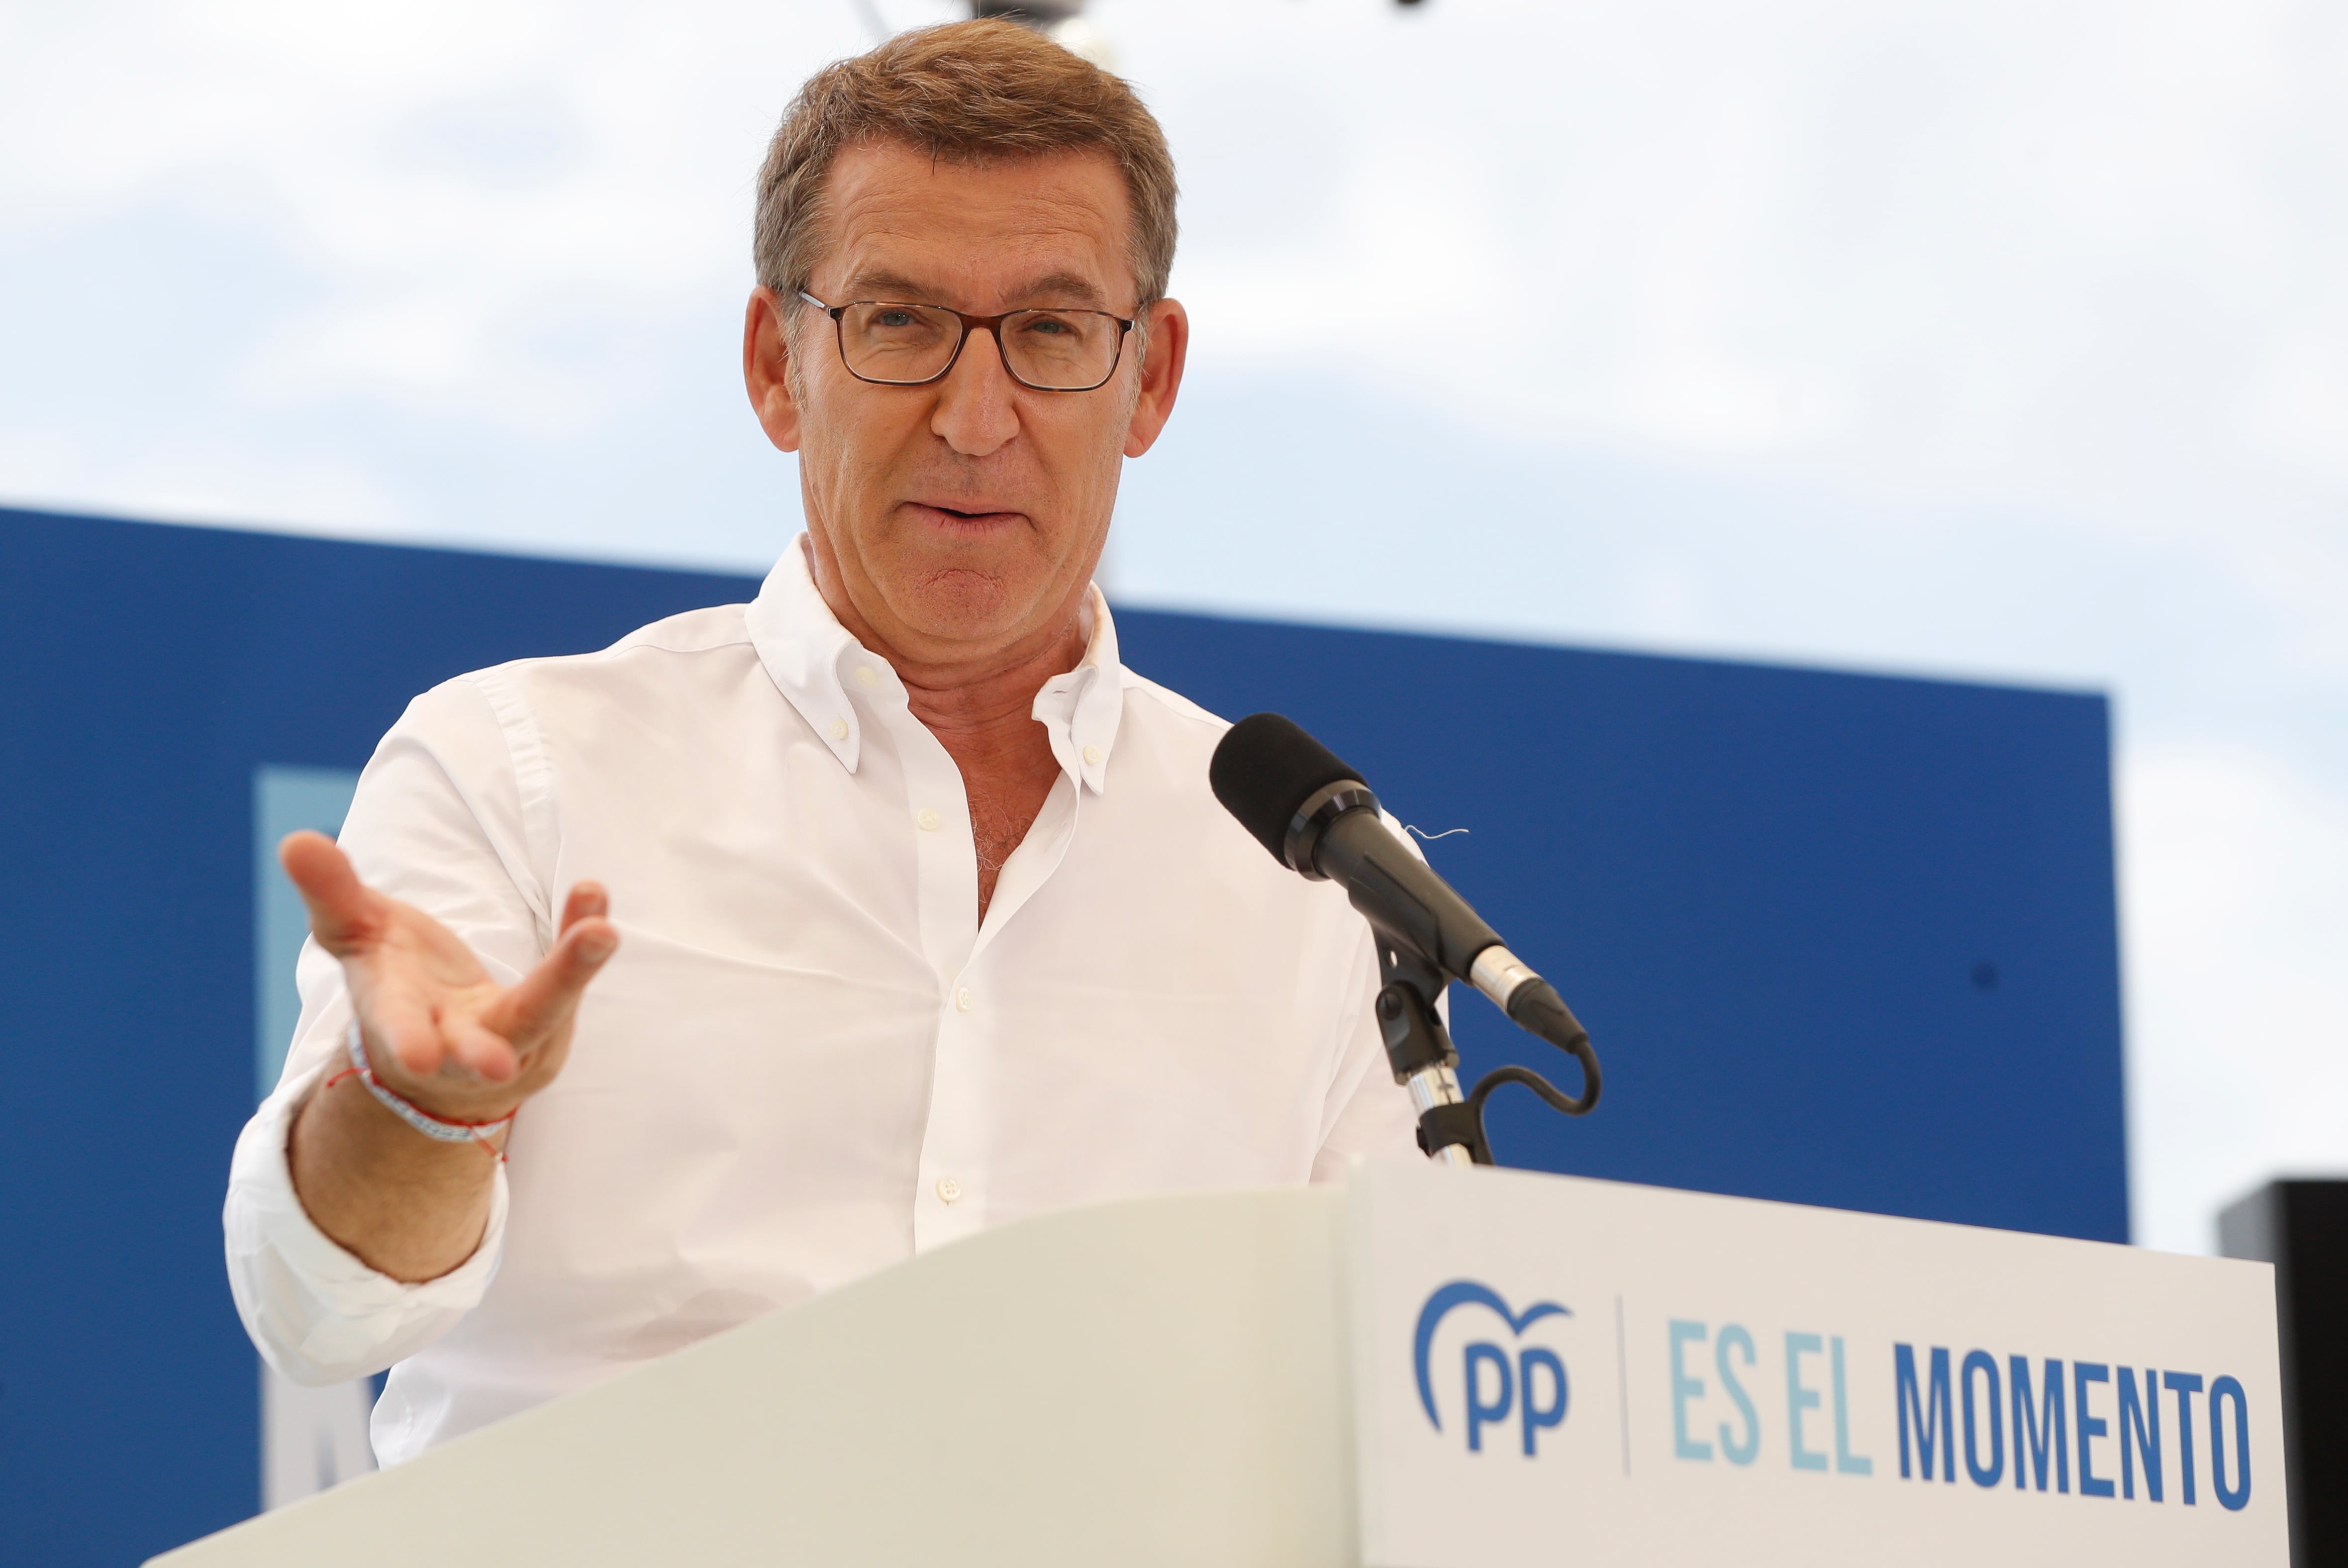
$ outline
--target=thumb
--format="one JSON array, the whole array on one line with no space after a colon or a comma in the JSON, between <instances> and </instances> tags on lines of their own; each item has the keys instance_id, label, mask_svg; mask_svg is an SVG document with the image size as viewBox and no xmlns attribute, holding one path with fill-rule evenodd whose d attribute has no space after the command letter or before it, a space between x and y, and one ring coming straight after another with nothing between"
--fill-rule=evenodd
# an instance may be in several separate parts
<instances>
[{"instance_id":1,"label":"thumb","mask_svg":"<svg viewBox=\"0 0 2348 1568\"><path fill-rule=\"evenodd\" d=\"M279 861L307 907L312 931L320 945L337 957L346 956L381 934L381 900L360 881L347 856L324 834L304 830L287 835L279 845Z\"/></svg>"}]
</instances>

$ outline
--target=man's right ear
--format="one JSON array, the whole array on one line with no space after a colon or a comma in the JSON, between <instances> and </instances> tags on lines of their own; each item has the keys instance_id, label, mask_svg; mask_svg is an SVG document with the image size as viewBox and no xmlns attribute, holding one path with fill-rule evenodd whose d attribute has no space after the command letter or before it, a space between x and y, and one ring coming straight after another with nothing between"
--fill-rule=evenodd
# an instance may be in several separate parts
<instances>
[{"instance_id":1,"label":"man's right ear","mask_svg":"<svg viewBox=\"0 0 2348 1568\"><path fill-rule=\"evenodd\" d=\"M763 286L754 289L747 305L743 349L745 387L757 420L774 446L785 452L797 452L800 443L800 409L792 389L789 335L786 329L786 314L790 307L775 292Z\"/></svg>"}]
</instances>

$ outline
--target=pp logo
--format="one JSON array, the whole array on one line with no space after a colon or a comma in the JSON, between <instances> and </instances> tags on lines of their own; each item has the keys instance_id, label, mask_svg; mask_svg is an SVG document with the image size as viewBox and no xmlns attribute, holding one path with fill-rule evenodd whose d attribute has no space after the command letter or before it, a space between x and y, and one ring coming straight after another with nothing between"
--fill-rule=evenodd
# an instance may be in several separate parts
<instances>
[{"instance_id":1,"label":"pp logo","mask_svg":"<svg viewBox=\"0 0 2348 1568\"><path fill-rule=\"evenodd\" d=\"M1467 1446L1471 1452L1482 1452L1485 1427L1508 1421L1514 1411L1521 1431L1522 1452L1534 1457L1539 1432L1562 1425L1569 1405L1569 1377L1560 1356L1544 1346L1519 1346L1513 1355L1499 1344L1478 1339L1465 1345L1462 1371ZM1457 1280L1441 1286L1428 1296L1417 1319L1414 1352L1417 1392L1430 1425L1441 1431L1429 1358L1437 1331L1446 1315L1457 1307L1487 1307L1519 1339L1528 1326L1548 1316L1571 1316L1570 1309L1551 1302L1536 1302L1518 1315L1490 1287L1471 1280Z\"/></svg>"}]
</instances>

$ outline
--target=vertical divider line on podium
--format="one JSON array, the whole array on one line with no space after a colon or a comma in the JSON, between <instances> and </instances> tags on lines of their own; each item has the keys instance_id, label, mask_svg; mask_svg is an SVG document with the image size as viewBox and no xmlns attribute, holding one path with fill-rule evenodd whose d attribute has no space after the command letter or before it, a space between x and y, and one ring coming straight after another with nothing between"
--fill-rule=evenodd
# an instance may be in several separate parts
<instances>
[{"instance_id":1,"label":"vertical divider line on podium","mask_svg":"<svg viewBox=\"0 0 2348 1568\"><path fill-rule=\"evenodd\" d=\"M1630 1379L1624 1308L1622 1294L1618 1291L1614 1296L1617 1359L1618 1396L1622 1474L1626 1480L1632 1476L1632 1461L1629 1384Z\"/></svg>"}]
</instances>

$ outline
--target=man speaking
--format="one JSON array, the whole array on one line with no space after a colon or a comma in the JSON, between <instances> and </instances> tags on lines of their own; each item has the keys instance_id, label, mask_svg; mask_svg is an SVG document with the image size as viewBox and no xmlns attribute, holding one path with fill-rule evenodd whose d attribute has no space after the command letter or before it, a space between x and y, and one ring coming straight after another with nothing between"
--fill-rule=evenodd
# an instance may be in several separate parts
<instances>
[{"instance_id":1,"label":"man speaking","mask_svg":"<svg viewBox=\"0 0 2348 1568\"><path fill-rule=\"evenodd\" d=\"M1066 1204L1184 1188L1291 1183L1335 1175L1352 1153L1412 1150L1412 1109L1388 1074L1370 1005L1377 985L1368 929L1337 889L1282 871L1213 802L1205 779L1223 722L1122 666L1109 610L1093 585L1125 459L1148 451L1173 408L1188 346L1185 312L1164 294L1176 236L1174 170L1159 126L1123 83L1015 25L972 22L907 35L811 78L782 119L760 176L743 366L757 418L777 448L798 453L806 523L750 603L677 615L589 655L526 661L458 677L418 697L377 748L336 843L300 833L281 852L311 912L301 1019L283 1080L238 1141L225 1215L230 1278L245 1325L273 1366L313 1384L392 1369L372 1429L385 1462L985 1227Z\"/></svg>"}]
</instances>

